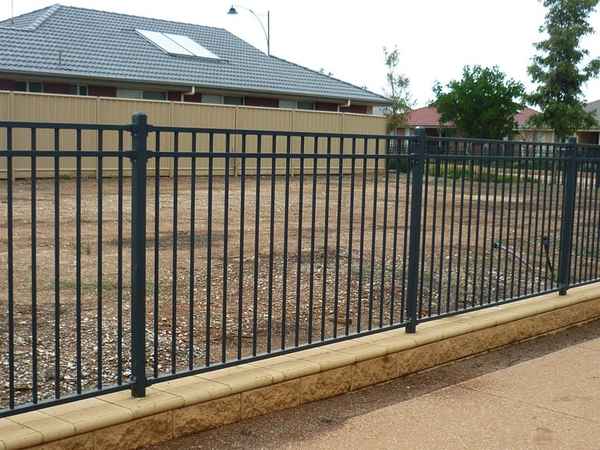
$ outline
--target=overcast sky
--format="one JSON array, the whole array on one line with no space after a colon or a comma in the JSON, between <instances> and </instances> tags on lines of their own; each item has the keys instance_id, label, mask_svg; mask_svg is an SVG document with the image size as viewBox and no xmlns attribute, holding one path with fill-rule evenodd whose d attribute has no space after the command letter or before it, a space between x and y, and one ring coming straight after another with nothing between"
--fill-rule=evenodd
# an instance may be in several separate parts
<instances>
[{"instance_id":1,"label":"overcast sky","mask_svg":"<svg viewBox=\"0 0 600 450\"><path fill-rule=\"evenodd\" d=\"M432 86L436 80L446 82L459 76L465 64L497 65L511 76L526 83L530 87L526 70L534 51L533 44L541 38L538 29L544 19L544 8L538 0L371 0L367 1L337 0L246 0L239 4L254 9L258 14L271 10L272 36L271 50L273 54L317 70L323 68L337 77L378 92L385 91L383 48L397 45L401 53L401 70L411 79L411 91L418 107L432 99ZM226 28L261 49L266 49L264 36L256 20L241 10L238 16L225 15L232 2L225 0L161 0L64 0L65 4ZM16 15L53 4L53 0L13 0ZM600 11L591 18L597 33L584 42L593 55L600 55ZM586 85L585 93L589 101L600 99L600 79ZM2 0L4 7L0 13L1 17L9 16L11 0Z\"/></svg>"}]
</instances>

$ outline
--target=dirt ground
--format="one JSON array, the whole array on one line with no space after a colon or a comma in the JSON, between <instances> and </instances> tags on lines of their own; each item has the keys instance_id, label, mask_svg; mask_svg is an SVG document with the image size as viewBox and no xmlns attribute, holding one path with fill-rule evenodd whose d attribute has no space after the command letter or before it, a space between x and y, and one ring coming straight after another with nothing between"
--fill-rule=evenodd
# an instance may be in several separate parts
<instances>
[{"instance_id":1,"label":"dirt ground","mask_svg":"<svg viewBox=\"0 0 600 450\"><path fill-rule=\"evenodd\" d=\"M405 321L410 184L405 174L390 172L352 178L348 175L291 177L288 190L283 177L214 177L211 190L206 177L196 177L194 191L191 177L165 178L149 179L147 187L147 356L151 376L258 354ZM81 188L80 282L77 277L76 180L59 180L59 244L55 242L54 180L37 180L34 234L32 231L31 182L20 179L13 185L15 378L17 403L32 399L32 345L36 344L39 399L52 398L56 387L63 393L74 392L79 370L83 389L112 384L129 376L131 223L130 179L124 179L121 216L117 180L84 178ZM557 179L534 177L506 183L428 177L425 192L419 294L421 318L542 291L555 285L562 200ZM0 410L8 403L8 296L7 185L2 182L0 209L0 303L0 355ZM576 213L578 278L596 273L598 237L592 224L598 224L598 189L582 192ZM35 234L36 271L32 271L32 239ZM548 259L543 247L544 237L548 237ZM54 249L59 249L57 276ZM81 368L76 364L79 347L82 360Z\"/></svg>"}]
</instances>

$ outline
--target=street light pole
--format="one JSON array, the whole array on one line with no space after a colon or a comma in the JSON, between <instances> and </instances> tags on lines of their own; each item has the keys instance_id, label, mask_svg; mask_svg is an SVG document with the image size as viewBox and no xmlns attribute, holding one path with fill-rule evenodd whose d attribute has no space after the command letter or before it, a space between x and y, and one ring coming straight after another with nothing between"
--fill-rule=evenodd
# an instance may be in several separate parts
<instances>
[{"instance_id":1,"label":"street light pole","mask_svg":"<svg viewBox=\"0 0 600 450\"><path fill-rule=\"evenodd\" d=\"M267 53L270 57L270 50L271 34L270 29L271 31L270 20L270 11L267 11L267 24L266 29L263 21L256 12L249 8L239 5L232 5L227 14L230 15L238 15L236 7L241 8L247 11L253 15L259 23L262 29L266 39L267 47Z\"/></svg>"},{"instance_id":2,"label":"street light pole","mask_svg":"<svg viewBox=\"0 0 600 450\"><path fill-rule=\"evenodd\" d=\"M270 57L270 35L271 37L270 28L270 12L268 9L267 14L267 53Z\"/></svg>"}]
</instances>

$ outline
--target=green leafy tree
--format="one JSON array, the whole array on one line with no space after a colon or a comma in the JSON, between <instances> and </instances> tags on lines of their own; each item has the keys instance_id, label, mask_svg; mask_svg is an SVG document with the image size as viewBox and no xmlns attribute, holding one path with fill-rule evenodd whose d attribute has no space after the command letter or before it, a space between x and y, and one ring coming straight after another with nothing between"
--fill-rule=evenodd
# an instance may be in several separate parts
<instances>
[{"instance_id":1,"label":"green leafy tree","mask_svg":"<svg viewBox=\"0 0 600 450\"><path fill-rule=\"evenodd\" d=\"M585 111L582 87L588 81L598 76L600 72L600 58L590 59L588 50L581 47L581 38L594 32L588 18L600 0L544 0L543 3L547 10L545 21L539 31L547 33L547 38L535 45L538 52L528 70L532 80L537 86L536 90L528 97L528 101L541 109L542 113L532 118L529 124L539 127L545 126L553 129L559 141L574 134L577 129L588 128L597 125L593 115Z\"/></svg>"},{"instance_id":2,"label":"green leafy tree","mask_svg":"<svg viewBox=\"0 0 600 450\"><path fill-rule=\"evenodd\" d=\"M387 97L392 101L386 113L388 133L393 132L404 124L413 104L409 90L410 82L408 78L399 72L400 57L399 52L397 47L390 51L384 47L384 60L387 71L386 76L387 83L386 92Z\"/></svg>"},{"instance_id":3,"label":"green leafy tree","mask_svg":"<svg viewBox=\"0 0 600 450\"><path fill-rule=\"evenodd\" d=\"M522 83L509 78L497 67L465 66L463 70L462 79L452 81L444 87L439 83L434 84L435 106L440 114L442 123L454 123L459 133L466 137L496 139L501 139L511 136L516 127L515 114L522 109L522 101L525 91Z\"/></svg>"}]
</instances>

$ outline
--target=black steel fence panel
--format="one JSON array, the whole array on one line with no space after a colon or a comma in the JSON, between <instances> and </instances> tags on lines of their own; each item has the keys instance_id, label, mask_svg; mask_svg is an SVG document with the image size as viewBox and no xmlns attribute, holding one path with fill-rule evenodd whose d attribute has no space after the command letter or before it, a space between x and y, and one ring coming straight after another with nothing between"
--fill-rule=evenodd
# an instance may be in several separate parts
<instances>
[{"instance_id":1,"label":"black steel fence panel","mask_svg":"<svg viewBox=\"0 0 600 450\"><path fill-rule=\"evenodd\" d=\"M148 384L396 328L414 332L420 322L581 285L600 280L599 146L470 139L363 135L193 128L153 127L138 115L126 126L0 122L1 241L0 318L0 379L0 416L123 389L142 397Z\"/></svg>"},{"instance_id":2,"label":"black steel fence panel","mask_svg":"<svg viewBox=\"0 0 600 450\"><path fill-rule=\"evenodd\" d=\"M0 388L0 414L4 415L128 388L123 372L131 371L123 349L130 347L123 337L129 326L123 319L123 310L128 307L128 293L123 281L125 266L122 250L124 238L122 224L126 215L121 204L126 193L123 184L123 161L130 158L123 143L129 127L14 123L0 125L0 162L3 210L0 225L2 232L0 263L3 267L0 288L2 309L0 313L1 353L0 377L5 381ZM106 173L106 160L118 160L117 187L106 186L101 177L90 177L91 173ZM107 140L113 146L105 152Z\"/></svg>"},{"instance_id":3,"label":"black steel fence panel","mask_svg":"<svg viewBox=\"0 0 600 450\"><path fill-rule=\"evenodd\" d=\"M154 231L154 249L148 248L154 268L148 284L154 286L154 309L168 301L173 309L170 320L155 312L152 318L154 335L148 352L153 355L151 382L250 360L349 337L381 328L403 326L406 267L406 238L396 232L408 194L404 173L385 170L391 160L407 160L409 155L395 155L388 151L397 138L279 135L275 133L168 129L163 127L152 132L172 136L173 148L162 148L154 155L166 164L175 166L169 188L155 179L155 204L160 203L160 214L149 212ZM181 164L192 167L189 180L181 181ZM195 298L198 292L202 293L202 302L180 303L181 298ZM181 233L181 225L192 220L193 232ZM173 260L170 268L157 260L159 255ZM166 235L173 245L164 245ZM170 206L162 200L171 197ZM181 147L183 140L192 147ZM172 216L170 225L163 219ZM185 254L178 263L173 259ZM183 205L194 205L191 211Z\"/></svg>"},{"instance_id":4,"label":"black steel fence panel","mask_svg":"<svg viewBox=\"0 0 600 450\"><path fill-rule=\"evenodd\" d=\"M561 244L561 225L563 221L565 145L515 142L428 138L426 163L423 228L426 232L423 241L420 281L419 315L422 320L554 291L559 289L557 275L558 255Z\"/></svg>"}]
</instances>

